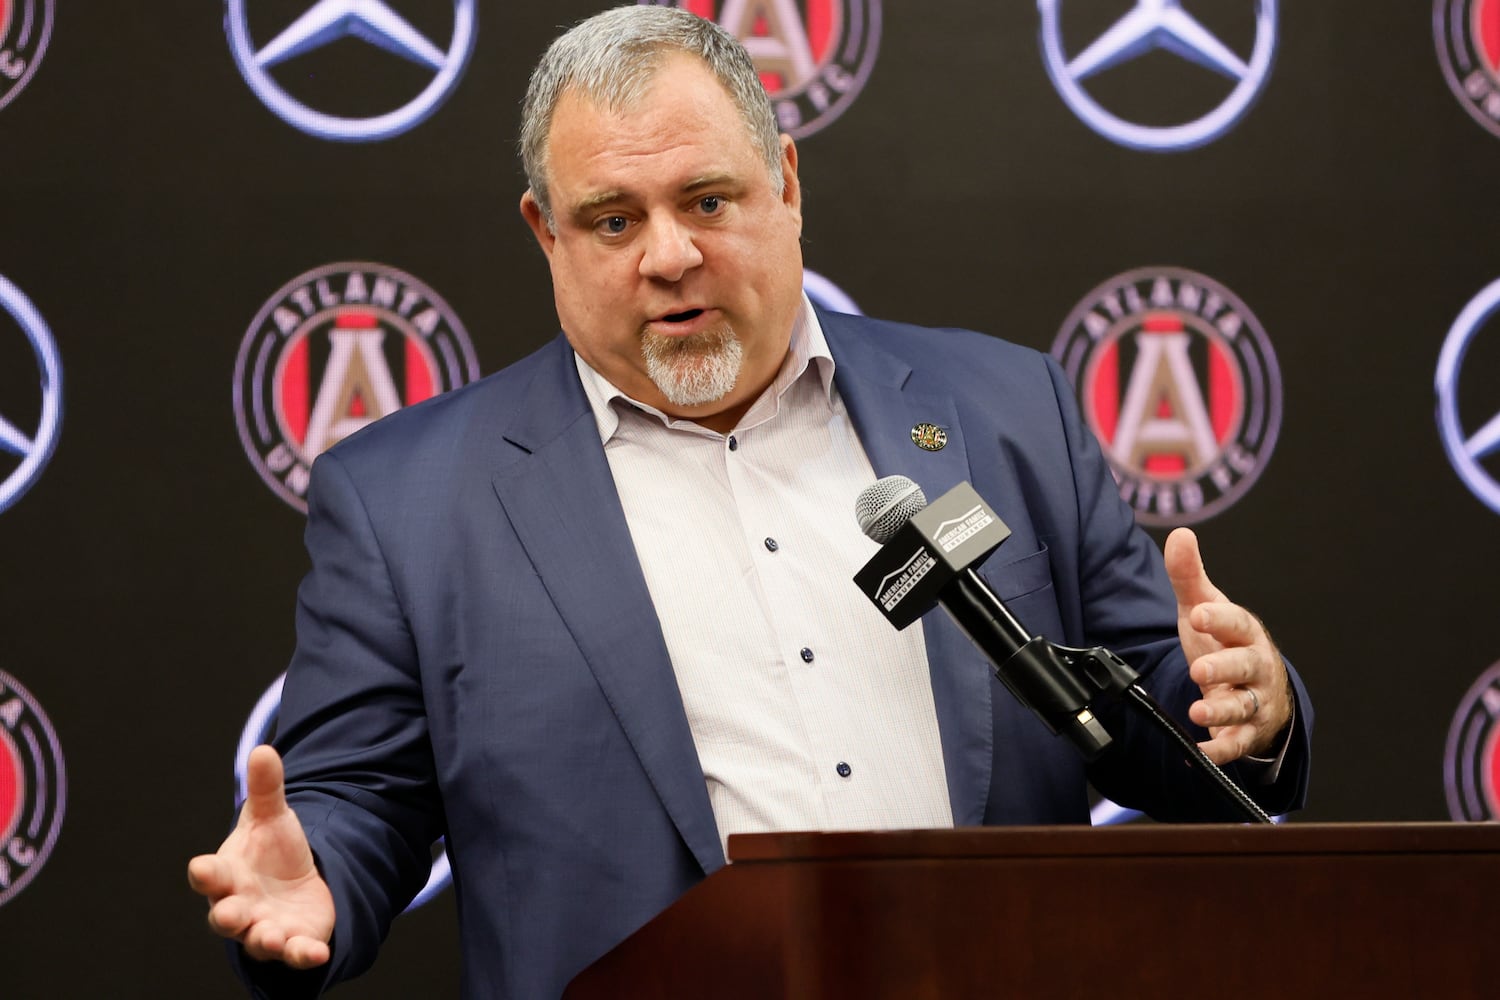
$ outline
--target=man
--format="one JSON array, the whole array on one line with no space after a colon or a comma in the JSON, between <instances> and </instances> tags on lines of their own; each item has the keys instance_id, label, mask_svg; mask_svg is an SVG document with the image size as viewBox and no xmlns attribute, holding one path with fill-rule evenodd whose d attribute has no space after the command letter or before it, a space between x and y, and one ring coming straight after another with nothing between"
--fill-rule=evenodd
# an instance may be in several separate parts
<instances>
[{"instance_id":1,"label":"man","mask_svg":"<svg viewBox=\"0 0 1500 1000\"><path fill-rule=\"evenodd\" d=\"M424 882L432 841L446 835L460 914L466 997L555 997L576 973L724 861L723 840L734 831L1087 822L1086 778L1116 799L1170 820L1224 816L1166 743L1123 714L1107 720L1121 747L1090 770L997 685L982 657L941 613L897 634L849 580L874 550L848 513L859 490L880 475L905 473L935 495L967 478L1015 532L982 572L1032 631L1069 644L1101 643L1130 658L1168 709L1210 729L1205 750L1237 771L1264 806L1281 812L1302 802L1311 718L1305 697L1258 621L1208 582L1191 532L1173 534L1163 563L1124 505L1055 365L1041 355L974 333L923 330L815 311L801 293L801 202L794 142L776 133L769 102L742 47L712 24L671 8L627 7L595 16L556 41L535 72L526 102L521 146L530 184L520 208L549 261L564 338L500 374L383 421L328 452L314 469L307 540L314 566L299 595L298 648L286 682L276 752L256 749L239 824L217 853L192 860L189 879L210 901L210 926L244 945L243 974L262 991L306 994L367 968L392 919ZM911 427L924 421L946 429L947 447L929 452L913 445Z\"/></svg>"}]
</instances>

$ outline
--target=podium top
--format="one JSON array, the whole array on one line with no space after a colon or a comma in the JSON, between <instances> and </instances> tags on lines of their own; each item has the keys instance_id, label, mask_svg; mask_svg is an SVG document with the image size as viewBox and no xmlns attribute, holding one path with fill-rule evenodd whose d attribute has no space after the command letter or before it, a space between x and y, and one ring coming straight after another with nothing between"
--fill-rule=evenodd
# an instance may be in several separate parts
<instances>
[{"instance_id":1,"label":"podium top","mask_svg":"<svg viewBox=\"0 0 1500 1000\"><path fill-rule=\"evenodd\" d=\"M575 979L566 1000L674 1000L687 996L756 1000L772 997L824 1000L907 1000L950 997L1189 996L1210 987L1226 996L1407 998L1495 996L1493 887L1500 884L1500 823L1395 823L1248 825L1168 825L1143 823L1116 827L1027 827L871 832L732 835L727 842L732 863L709 877ZM1265 943L1269 966L1224 964L1244 942Z\"/></svg>"},{"instance_id":2,"label":"podium top","mask_svg":"<svg viewBox=\"0 0 1500 1000\"><path fill-rule=\"evenodd\" d=\"M1140 824L1093 828L1070 826L1046 827L1000 827L837 833L811 832L736 834L728 838L728 855L731 863L900 859L920 857L967 858L1009 858L1255 854L1500 853L1500 822L1480 823L1362 823L1259 825L1219 824Z\"/></svg>"}]
</instances>

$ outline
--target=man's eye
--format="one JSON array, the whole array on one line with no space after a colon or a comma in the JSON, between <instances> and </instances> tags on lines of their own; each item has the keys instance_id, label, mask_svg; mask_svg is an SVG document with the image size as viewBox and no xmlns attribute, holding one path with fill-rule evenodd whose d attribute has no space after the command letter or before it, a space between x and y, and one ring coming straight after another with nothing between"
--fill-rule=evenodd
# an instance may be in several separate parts
<instances>
[{"instance_id":1,"label":"man's eye","mask_svg":"<svg viewBox=\"0 0 1500 1000\"><path fill-rule=\"evenodd\" d=\"M704 196L699 203L700 209L706 214L714 214L720 211L724 205L721 196Z\"/></svg>"},{"instance_id":2,"label":"man's eye","mask_svg":"<svg viewBox=\"0 0 1500 1000\"><path fill-rule=\"evenodd\" d=\"M623 216L611 216L603 219L597 224L597 228L603 232L612 235L618 235L624 233L628 226L628 222Z\"/></svg>"}]
</instances>

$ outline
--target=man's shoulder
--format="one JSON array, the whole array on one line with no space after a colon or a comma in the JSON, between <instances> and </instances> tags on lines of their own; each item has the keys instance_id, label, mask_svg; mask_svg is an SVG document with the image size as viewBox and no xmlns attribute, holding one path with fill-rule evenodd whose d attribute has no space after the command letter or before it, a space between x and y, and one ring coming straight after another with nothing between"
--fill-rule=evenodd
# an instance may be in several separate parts
<instances>
[{"instance_id":1,"label":"man's shoulder","mask_svg":"<svg viewBox=\"0 0 1500 1000\"><path fill-rule=\"evenodd\" d=\"M891 320L829 312L824 311L819 318L837 362L840 353L864 355L871 346L918 371L935 372L961 379L977 376L990 379L1013 377L1029 381L1044 373L1050 359L1042 352L990 334L964 328L927 326Z\"/></svg>"},{"instance_id":2,"label":"man's shoulder","mask_svg":"<svg viewBox=\"0 0 1500 1000\"><path fill-rule=\"evenodd\" d=\"M330 449L342 462L388 461L392 456L412 452L441 453L445 442L450 450L466 442L472 445L477 439L503 436L507 427L524 412L540 387L552 382L564 387L568 378L576 379L564 363L572 356L558 337L531 354L473 382L393 412L354 433ZM553 389L549 398L556 402L560 393Z\"/></svg>"}]
</instances>

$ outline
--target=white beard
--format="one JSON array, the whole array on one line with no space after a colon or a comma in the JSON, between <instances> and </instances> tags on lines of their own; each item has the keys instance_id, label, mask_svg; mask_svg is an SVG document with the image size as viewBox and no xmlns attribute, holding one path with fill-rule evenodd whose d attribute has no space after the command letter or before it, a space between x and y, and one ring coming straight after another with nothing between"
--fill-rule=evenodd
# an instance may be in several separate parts
<instances>
[{"instance_id":1,"label":"white beard","mask_svg":"<svg viewBox=\"0 0 1500 1000\"><path fill-rule=\"evenodd\" d=\"M743 362L743 348L731 328L726 323L718 328L683 337L670 337L643 331L641 348L648 376L671 404L681 407L697 406L720 400L733 389Z\"/></svg>"}]
</instances>

